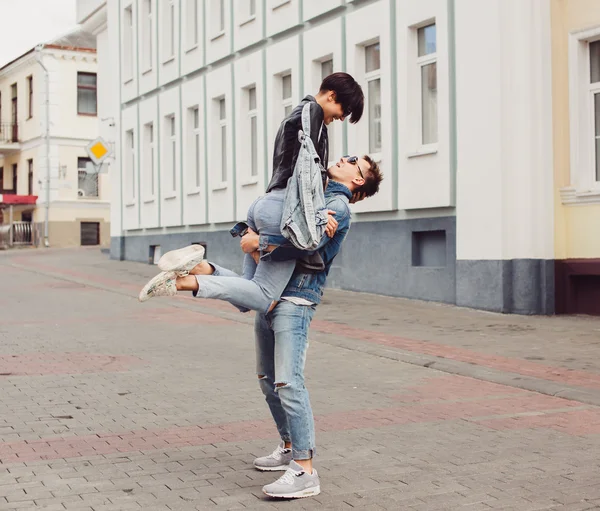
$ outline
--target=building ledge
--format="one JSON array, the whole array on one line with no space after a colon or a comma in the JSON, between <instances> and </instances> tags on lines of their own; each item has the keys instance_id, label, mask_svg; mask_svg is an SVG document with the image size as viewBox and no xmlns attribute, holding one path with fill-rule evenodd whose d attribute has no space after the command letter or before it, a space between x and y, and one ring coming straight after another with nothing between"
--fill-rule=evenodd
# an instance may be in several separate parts
<instances>
[{"instance_id":1,"label":"building ledge","mask_svg":"<svg viewBox=\"0 0 600 511\"><path fill-rule=\"evenodd\" d=\"M561 200L563 204L600 204L600 190L590 190L582 191L572 187L565 187L560 189Z\"/></svg>"}]
</instances>

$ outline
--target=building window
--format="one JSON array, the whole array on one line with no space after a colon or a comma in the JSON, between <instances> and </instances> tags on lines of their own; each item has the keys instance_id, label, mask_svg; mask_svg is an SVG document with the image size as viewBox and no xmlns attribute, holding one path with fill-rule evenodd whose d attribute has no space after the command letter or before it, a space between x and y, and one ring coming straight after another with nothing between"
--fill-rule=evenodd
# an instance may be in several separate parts
<instances>
[{"instance_id":1,"label":"building window","mask_svg":"<svg viewBox=\"0 0 600 511\"><path fill-rule=\"evenodd\" d=\"M17 194L18 176L18 168L17 164L12 164L12 190L13 194Z\"/></svg>"},{"instance_id":2,"label":"building window","mask_svg":"<svg viewBox=\"0 0 600 511\"><path fill-rule=\"evenodd\" d=\"M589 80L589 91L593 103L594 121L593 133L594 173L594 180L600 183L600 41L596 41L589 44L590 71Z\"/></svg>"},{"instance_id":3,"label":"building window","mask_svg":"<svg viewBox=\"0 0 600 511\"><path fill-rule=\"evenodd\" d=\"M188 109L189 140L187 158L188 177L187 182L188 186L194 187L196 192L201 186L201 171L200 120L200 110L198 106L193 107Z\"/></svg>"},{"instance_id":4,"label":"building window","mask_svg":"<svg viewBox=\"0 0 600 511\"><path fill-rule=\"evenodd\" d=\"M369 129L369 149L370 153L380 153L382 149L381 112L380 55L380 42L365 47L365 76L367 84L367 96Z\"/></svg>"},{"instance_id":5,"label":"building window","mask_svg":"<svg viewBox=\"0 0 600 511\"><path fill-rule=\"evenodd\" d=\"M219 132L220 155L221 173L221 182L223 183L227 182L227 133L226 110L226 102L224 98L217 100L218 104L219 122L218 126Z\"/></svg>"},{"instance_id":6,"label":"building window","mask_svg":"<svg viewBox=\"0 0 600 511\"><path fill-rule=\"evenodd\" d=\"M154 0L144 0L143 4L142 35L143 67L145 72L152 69L153 47L153 19L152 4Z\"/></svg>"},{"instance_id":7,"label":"building window","mask_svg":"<svg viewBox=\"0 0 600 511\"><path fill-rule=\"evenodd\" d=\"M78 173L78 198L98 198L98 172L96 172L90 159L85 157L79 157L77 161Z\"/></svg>"},{"instance_id":8,"label":"building window","mask_svg":"<svg viewBox=\"0 0 600 511\"><path fill-rule=\"evenodd\" d=\"M174 0L168 0L164 2L164 37L163 60L167 61L174 57L175 53L175 5Z\"/></svg>"},{"instance_id":9,"label":"building window","mask_svg":"<svg viewBox=\"0 0 600 511\"><path fill-rule=\"evenodd\" d=\"M290 73L281 76L282 103L284 118L287 118L291 114L292 110L292 76Z\"/></svg>"},{"instance_id":10,"label":"building window","mask_svg":"<svg viewBox=\"0 0 600 511\"><path fill-rule=\"evenodd\" d=\"M31 119L33 115L33 76L31 75L27 77L28 93L28 119Z\"/></svg>"},{"instance_id":11,"label":"building window","mask_svg":"<svg viewBox=\"0 0 600 511\"><path fill-rule=\"evenodd\" d=\"M421 125L421 141L422 145L437 143L438 139L437 104L437 59L436 28L436 24L431 24L424 27L419 28L417 32L418 46L418 55L417 64L419 68L420 83Z\"/></svg>"},{"instance_id":12,"label":"building window","mask_svg":"<svg viewBox=\"0 0 600 511\"><path fill-rule=\"evenodd\" d=\"M250 152L249 150L251 176L254 177L258 176L258 137L257 114L257 102L256 87L253 86L247 89L248 113L248 124L250 136Z\"/></svg>"},{"instance_id":13,"label":"building window","mask_svg":"<svg viewBox=\"0 0 600 511\"><path fill-rule=\"evenodd\" d=\"M77 72L77 92L78 114L89 115L97 115L97 75L94 73L89 73Z\"/></svg>"},{"instance_id":14,"label":"building window","mask_svg":"<svg viewBox=\"0 0 600 511\"><path fill-rule=\"evenodd\" d=\"M256 16L256 0L249 0L248 2L249 6L248 4L249 17L253 17Z\"/></svg>"},{"instance_id":15,"label":"building window","mask_svg":"<svg viewBox=\"0 0 600 511\"><path fill-rule=\"evenodd\" d=\"M133 52L134 30L133 6L131 5L124 9L123 30L123 73L125 82L133 79L133 63L134 57Z\"/></svg>"},{"instance_id":16,"label":"building window","mask_svg":"<svg viewBox=\"0 0 600 511\"><path fill-rule=\"evenodd\" d=\"M337 130L336 124L332 122L327 126L327 130L329 143L329 157L330 163L334 163L340 155L337 154L337 150L335 146L335 141ZM322 61L320 66L321 74L321 80L322 82L325 78L333 73L333 58L329 58L326 60Z\"/></svg>"},{"instance_id":17,"label":"building window","mask_svg":"<svg viewBox=\"0 0 600 511\"><path fill-rule=\"evenodd\" d=\"M221 35L225 32L225 0L211 0L210 8L211 8L210 12L213 30L213 38L217 37Z\"/></svg>"},{"instance_id":18,"label":"building window","mask_svg":"<svg viewBox=\"0 0 600 511\"><path fill-rule=\"evenodd\" d=\"M33 195L33 159L29 159L27 160L28 166L28 195Z\"/></svg>"},{"instance_id":19,"label":"building window","mask_svg":"<svg viewBox=\"0 0 600 511\"><path fill-rule=\"evenodd\" d=\"M166 117L165 121L166 127L166 135L165 139L166 149L166 160L168 167L169 173L171 177L171 190L175 195L177 188L177 177L176 154L176 123L174 114Z\"/></svg>"},{"instance_id":20,"label":"building window","mask_svg":"<svg viewBox=\"0 0 600 511\"><path fill-rule=\"evenodd\" d=\"M187 48L191 49L198 45L199 39L199 17L198 0L187 0L187 32L186 36L187 40Z\"/></svg>"},{"instance_id":21,"label":"building window","mask_svg":"<svg viewBox=\"0 0 600 511\"><path fill-rule=\"evenodd\" d=\"M125 174L127 181L126 187L128 194L129 200L135 200L136 196L135 189L135 144L134 131L131 130L126 131L125 150L125 158L126 170Z\"/></svg>"},{"instance_id":22,"label":"building window","mask_svg":"<svg viewBox=\"0 0 600 511\"><path fill-rule=\"evenodd\" d=\"M154 170L155 166L154 159L155 161L154 142L154 123L149 123L144 125L144 169L146 173L146 176L144 180L145 197L154 197L155 191L155 185L154 178L155 173Z\"/></svg>"}]
</instances>

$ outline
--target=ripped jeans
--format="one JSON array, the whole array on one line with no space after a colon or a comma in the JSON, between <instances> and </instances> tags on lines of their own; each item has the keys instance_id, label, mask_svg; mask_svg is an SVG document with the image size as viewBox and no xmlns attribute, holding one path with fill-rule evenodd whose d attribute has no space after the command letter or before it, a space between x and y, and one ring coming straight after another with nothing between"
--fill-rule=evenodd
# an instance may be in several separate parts
<instances>
[{"instance_id":1,"label":"ripped jeans","mask_svg":"<svg viewBox=\"0 0 600 511\"><path fill-rule=\"evenodd\" d=\"M267 315L257 313L255 319L255 329L257 372L260 379L259 383L277 427L281 439L292 443L292 453L295 460L311 459L315 453L315 433L314 420L308 392L304 383L304 370L308 345L308 330L315 311L315 306L296 305L288 301L282 301Z\"/></svg>"}]
</instances>

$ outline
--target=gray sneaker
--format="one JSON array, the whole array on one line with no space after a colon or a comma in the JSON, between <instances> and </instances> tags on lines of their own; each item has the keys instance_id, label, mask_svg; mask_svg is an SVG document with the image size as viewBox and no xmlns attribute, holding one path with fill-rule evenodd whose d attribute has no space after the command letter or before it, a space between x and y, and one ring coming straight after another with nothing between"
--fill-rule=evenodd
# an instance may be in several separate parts
<instances>
[{"instance_id":1,"label":"gray sneaker","mask_svg":"<svg viewBox=\"0 0 600 511\"><path fill-rule=\"evenodd\" d=\"M320 494L320 481L316 470L314 468L312 474L306 473L299 464L292 460L289 467L283 476L273 483L263 487L263 493L271 497L291 499L308 497Z\"/></svg>"},{"instance_id":2,"label":"gray sneaker","mask_svg":"<svg viewBox=\"0 0 600 511\"><path fill-rule=\"evenodd\" d=\"M285 448L285 444L282 440L277 448L269 455L264 457L256 458L253 463L255 468L261 471L282 471L287 470L292 459L292 453L291 449Z\"/></svg>"},{"instance_id":3,"label":"gray sneaker","mask_svg":"<svg viewBox=\"0 0 600 511\"><path fill-rule=\"evenodd\" d=\"M162 256L158 262L159 270L167 272L172 271L176 272L178 276L186 276L189 272L192 269L203 260L205 251L203 246L198 244L194 244L175 250L169 251Z\"/></svg>"}]
</instances>

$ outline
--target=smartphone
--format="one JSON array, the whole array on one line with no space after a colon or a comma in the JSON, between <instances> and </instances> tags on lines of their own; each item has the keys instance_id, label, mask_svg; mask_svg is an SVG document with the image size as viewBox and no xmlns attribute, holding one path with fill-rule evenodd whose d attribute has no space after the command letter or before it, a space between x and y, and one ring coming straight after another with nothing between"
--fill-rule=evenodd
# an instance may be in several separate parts
<instances>
[{"instance_id":1,"label":"smartphone","mask_svg":"<svg viewBox=\"0 0 600 511\"><path fill-rule=\"evenodd\" d=\"M247 223L245 222L238 222L231 230L230 228L230 233L233 237L244 236L247 232L249 227Z\"/></svg>"}]
</instances>

